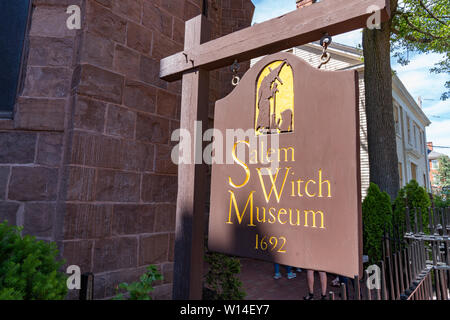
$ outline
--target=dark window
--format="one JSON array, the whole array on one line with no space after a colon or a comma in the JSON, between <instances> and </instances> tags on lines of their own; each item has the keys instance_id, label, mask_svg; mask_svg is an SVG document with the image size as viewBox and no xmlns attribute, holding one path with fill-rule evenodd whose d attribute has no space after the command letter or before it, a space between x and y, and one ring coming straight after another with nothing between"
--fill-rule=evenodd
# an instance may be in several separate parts
<instances>
[{"instance_id":1,"label":"dark window","mask_svg":"<svg viewBox=\"0 0 450 320\"><path fill-rule=\"evenodd\" d=\"M21 66L25 35L27 27L30 7L30 0L0 0L0 117L11 115L15 101L20 77Z\"/></svg>"}]
</instances>

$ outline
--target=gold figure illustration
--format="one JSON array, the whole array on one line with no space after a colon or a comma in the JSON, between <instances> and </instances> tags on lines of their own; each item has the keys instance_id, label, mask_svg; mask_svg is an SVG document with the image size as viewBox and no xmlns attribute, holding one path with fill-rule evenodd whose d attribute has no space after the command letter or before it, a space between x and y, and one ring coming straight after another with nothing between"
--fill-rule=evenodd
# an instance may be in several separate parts
<instances>
[{"instance_id":1,"label":"gold figure illustration","mask_svg":"<svg viewBox=\"0 0 450 320\"><path fill-rule=\"evenodd\" d=\"M293 131L293 99L292 76L292 70L288 62L285 60L273 63L266 68L261 75L257 90L257 106L256 131L260 134L264 133L283 132L289 132ZM281 93L281 104L278 106L278 97ZM285 75L288 83L283 80L282 75ZM282 93L280 89L284 89Z\"/></svg>"}]
</instances>

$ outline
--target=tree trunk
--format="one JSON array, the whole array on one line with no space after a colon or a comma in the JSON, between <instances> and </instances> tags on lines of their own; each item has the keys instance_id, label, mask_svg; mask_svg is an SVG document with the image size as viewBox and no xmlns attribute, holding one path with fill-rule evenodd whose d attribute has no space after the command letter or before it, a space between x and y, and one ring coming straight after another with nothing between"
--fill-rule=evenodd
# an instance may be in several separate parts
<instances>
[{"instance_id":1,"label":"tree trunk","mask_svg":"<svg viewBox=\"0 0 450 320\"><path fill-rule=\"evenodd\" d=\"M368 139L368 143L370 167L370 180L378 185L382 191L386 191L390 195L392 200L396 198L399 188L399 180L398 161L395 128L393 110L392 85L392 77L390 53L390 42L391 20L382 24L380 29L364 29L363 34L363 41L365 68L364 72Z\"/></svg>"}]
</instances>

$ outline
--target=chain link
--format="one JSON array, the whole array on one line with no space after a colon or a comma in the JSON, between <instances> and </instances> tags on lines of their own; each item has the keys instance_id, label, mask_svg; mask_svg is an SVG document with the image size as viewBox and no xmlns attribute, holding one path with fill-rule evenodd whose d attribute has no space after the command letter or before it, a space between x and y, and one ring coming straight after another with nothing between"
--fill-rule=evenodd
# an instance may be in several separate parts
<instances>
[{"instance_id":1,"label":"chain link","mask_svg":"<svg viewBox=\"0 0 450 320\"><path fill-rule=\"evenodd\" d=\"M233 74L232 80L231 82L233 86L237 86L238 85L240 81L240 77L237 74L240 68L240 65L236 59L231 67L231 70Z\"/></svg>"},{"instance_id":2,"label":"chain link","mask_svg":"<svg viewBox=\"0 0 450 320\"><path fill-rule=\"evenodd\" d=\"M328 63L331 59L331 54L327 51L328 47L332 42L332 37L328 35L325 35L321 38L320 43L320 44L323 48L322 54L320 58L321 63L319 64L318 69L319 69L324 65Z\"/></svg>"}]
</instances>

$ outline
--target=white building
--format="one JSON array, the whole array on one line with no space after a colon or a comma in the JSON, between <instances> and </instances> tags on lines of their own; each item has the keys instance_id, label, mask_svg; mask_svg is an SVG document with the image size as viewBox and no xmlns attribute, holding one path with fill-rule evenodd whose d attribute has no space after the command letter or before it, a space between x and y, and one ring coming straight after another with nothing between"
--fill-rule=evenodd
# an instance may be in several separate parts
<instances>
[{"instance_id":1,"label":"white building","mask_svg":"<svg viewBox=\"0 0 450 320\"><path fill-rule=\"evenodd\" d=\"M410 180L414 179L431 193L429 174L429 165L427 157L426 136L426 128L431 122L397 76L393 74L393 86L392 91L394 102L394 112L399 172L400 176L400 183L403 188ZM360 87L361 161L362 194L365 198L370 181L370 176L365 105L364 70L363 55L362 50L333 42L328 49L331 54L331 61L320 69L325 70L347 70L352 69L358 71ZM322 48L319 43L312 43L291 49L286 51L293 53L315 67L319 66L322 53ZM260 58L252 60L253 66Z\"/></svg>"}]
</instances>

